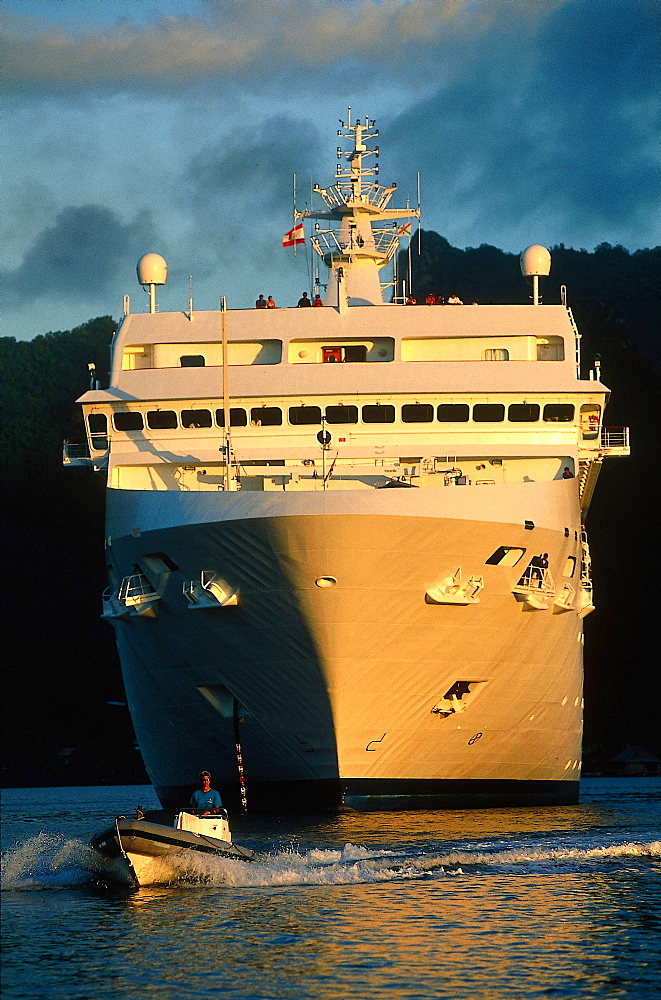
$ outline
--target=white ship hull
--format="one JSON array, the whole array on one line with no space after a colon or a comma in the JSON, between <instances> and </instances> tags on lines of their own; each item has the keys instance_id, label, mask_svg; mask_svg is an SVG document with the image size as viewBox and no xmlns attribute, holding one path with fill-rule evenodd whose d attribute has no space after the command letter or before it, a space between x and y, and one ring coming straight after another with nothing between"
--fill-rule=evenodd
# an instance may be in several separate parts
<instances>
[{"instance_id":1,"label":"white ship hull","mask_svg":"<svg viewBox=\"0 0 661 1000\"><path fill-rule=\"evenodd\" d=\"M576 801L580 769L582 704L582 628L576 609L564 614L552 602L540 610L520 601L513 590L532 554L547 551L553 577L561 579L567 556L575 554L580 530L577 480L489 486L306 493L187 493L108 490L108 527L113 561L125 569L159 552L178 568L159 578L157 614L116 618L117 638L131 712L147 769L163 804L176 804L190 791L190 775L208 766L227 803L239 798L234 733L236 699L248 797L251 808L350 805L361 809ZM206 569L217 572L239 597L236 605L195 608L182 595L182 584ZM460 567L464 575L484 578L478 603L432 604L425 595ZM485 564L499 546L520 546L526 553L518 566ZM443 696L459 682L469 689L449 706Z\"/></svg>"}]
</instances>

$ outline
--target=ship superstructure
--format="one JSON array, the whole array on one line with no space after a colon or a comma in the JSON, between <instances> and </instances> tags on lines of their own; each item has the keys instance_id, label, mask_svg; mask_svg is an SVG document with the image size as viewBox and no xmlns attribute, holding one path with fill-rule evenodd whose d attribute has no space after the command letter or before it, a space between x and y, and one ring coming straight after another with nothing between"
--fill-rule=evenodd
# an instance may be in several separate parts
<instances>
[{"instance_id":1,"label":"ship superstructure","mask_svg":"<svg viewBox=\"0 0 661 1000\"><path fill-rule=\"evenodd\" d=\"M534 305L407 306L383 301L380 271L396 254L401 219L418 218L418 209L388 207L395 188L379 187L365 162L375 123L348 120L333 188L317 189L325 207L295 213L295 220L316 219L313 243L330 271L324 307L158 313L153 290L165 279L163 259L151 254L141 261L140 281L150 288L150 313L132 314L129 301L113 342L110 385L82 396L90 450L85 458L108 476L106 545L109 579L103 614L114 625L132 718L148 772L164 806L184 803L201 767L209 767L227 802L238 801L236 746L250 806L282 809L347 804L357 808L575 802L581 763L583 617L593 608L587 541L582 523L603 457L628 454L627 430L602 426L608 391L595 370L580 378L578 333L567 305L538 305L537 277L548 272L548 252L532 246L521 260L535 284Z\"/></svg>"}]
</instances>

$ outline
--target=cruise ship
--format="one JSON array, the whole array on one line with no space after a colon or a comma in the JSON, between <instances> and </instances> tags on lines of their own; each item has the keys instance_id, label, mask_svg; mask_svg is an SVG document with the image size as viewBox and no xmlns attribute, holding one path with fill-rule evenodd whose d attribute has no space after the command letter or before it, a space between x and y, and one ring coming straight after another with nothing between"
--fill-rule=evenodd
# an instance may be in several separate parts
<instances>
[{"instance_id":1,"label":"cruise ship","mask_svg":"<svg viewBox=\"0 0 661 1000\"><path fill-rule=\"evenodd\" d=\"M549 251L535 244L521 254L522 280L530 283L530 305L414 304L406 278L391 275L401 238L408 238L420 208L390 206L397 187L378 184L378 132L371 118L341 122L334 184L313 189L318 208L296 209L285 246L307 240L326 270L315 305L258 308L205 311L158 312L156 294L168 271L163 257L147 252L138 265L138 279L148 293L148 312L132 312L128 295L113 342L109 388L102 389L92 373L91 388L81 397L88 445L65 447L65 464L88 464L107 477L106 551L109 586L103 596L103 616L115 629L128 703L146 768L164 808L185 804L202 768L209 768L227 806L252 810L401 809L573 803L577 800L581 767L583 619L593 608L588 544L583 522L604 457L628 455L628 430L603 426L608 389L601 381L598 362L582 378L578 334L563 288L560 304L542 305L539 284L551 267Z\"/></svg>"}]
</instances>

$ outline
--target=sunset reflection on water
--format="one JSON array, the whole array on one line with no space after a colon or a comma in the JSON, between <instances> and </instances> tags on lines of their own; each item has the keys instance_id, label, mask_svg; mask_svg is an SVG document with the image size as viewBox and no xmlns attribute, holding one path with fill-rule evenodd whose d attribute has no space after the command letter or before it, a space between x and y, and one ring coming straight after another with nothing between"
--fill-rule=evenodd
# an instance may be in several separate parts
<instances>
[{"instance_id":1,"label":"sunset reflection on water","mask_svg":"<svg viewBox=\"0 0 661 1000\"><path fill-rule=\"evenodd\" d=\"M369 1000L386 997L396 1000L505 1000L535 998L656 1000L661 953L658 930L661 913L661 781L588 783L581 805L555 808L359 814L319 817L237 817L233 823L235 840L263 852L253 865L207 856L175 858L172 883L133 890L99 886L83 870L89 855L82 832L86 795L90 810L110 814L118 807L107 789L63 789L59 807L54 789L37 809L32 791L30 824L19 792L11 792L9 831L14 823L20 841L5 853L4 896L7 997L31 996L36 961L44 994L56 1000L114 1000L144 995L153 1000L227 1000Z\"/></svg>"}]
</instances>

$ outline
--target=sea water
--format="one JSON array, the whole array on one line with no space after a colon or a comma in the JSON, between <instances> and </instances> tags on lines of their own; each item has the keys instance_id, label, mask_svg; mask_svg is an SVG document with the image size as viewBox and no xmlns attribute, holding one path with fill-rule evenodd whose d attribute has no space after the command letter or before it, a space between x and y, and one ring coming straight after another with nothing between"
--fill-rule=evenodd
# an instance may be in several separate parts
<instances>
[{"instance_id":1,"label":"sea water","mask_svg":"<svg viewBox=\"0 0 661 1000\"><path fill-rule=\"evenodd\" d=\"M327 1000L387 998L394 1000L511 1000L515 998L661 998L661 778L603 779L583 780L580 805L569 807L360 814L314 817L232 817L234 840L263 853L253 864L204 856L183 857L173 864L168 883L134 890L102 886L88 839L119 815L158 806L152 789L141 787L14 789L3 792L2 916L4 928L3 997L7 1000L72 1000L245 998L251 1000Z\"/></svg>"}]
</instances>

